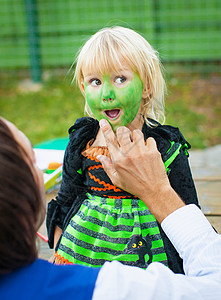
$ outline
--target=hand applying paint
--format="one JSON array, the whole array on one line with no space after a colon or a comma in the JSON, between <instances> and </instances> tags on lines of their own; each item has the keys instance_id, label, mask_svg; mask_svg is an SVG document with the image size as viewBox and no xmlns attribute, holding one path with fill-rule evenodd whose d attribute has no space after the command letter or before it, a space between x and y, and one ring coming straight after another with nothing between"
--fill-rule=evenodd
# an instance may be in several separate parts
<instances>
[{"instance_id":1,"label":"hand applying paint","mask_svg":"<svg viewBox=\"0 0 221 300\"><path fill-rule=\"evenodd\" d=\"M131 194L135 194L146 204L157 219L161 223L165 217L180 207L184 206L183 202L175 192L170 185L160 153L157 148L156 141L152 138L148 138L145 144L142 132L138 130L131 131L125 127L121 127L117 129L116 136L113 132L109 124L104 120L100 120L100 126L110 152L111 159L105 156L101 155L97 157L102 164L105 171L111 179L114 184L119 187L130 192Z\"/></svg>"}]
</instances>

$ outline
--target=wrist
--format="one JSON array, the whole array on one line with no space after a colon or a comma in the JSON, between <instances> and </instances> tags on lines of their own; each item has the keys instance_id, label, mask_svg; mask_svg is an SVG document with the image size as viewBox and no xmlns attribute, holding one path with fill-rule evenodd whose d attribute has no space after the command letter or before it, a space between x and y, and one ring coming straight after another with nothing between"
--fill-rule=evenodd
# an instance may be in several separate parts
<instances>
[{"instance_id":1,"label":"wrist","mask_svg":"<svg viewBox=\"0 0 221 300\"><path fill-rule=\"evenodd\" d=\"M185 204L178 195L169 184L164 186L163 186L157 190L154 195L150 196L151 195L144 195L141 199L147 206L151 212L155 217L160 224L169 214L170 214L179 208L185 205Z\"/></svg>"}]
</instances>

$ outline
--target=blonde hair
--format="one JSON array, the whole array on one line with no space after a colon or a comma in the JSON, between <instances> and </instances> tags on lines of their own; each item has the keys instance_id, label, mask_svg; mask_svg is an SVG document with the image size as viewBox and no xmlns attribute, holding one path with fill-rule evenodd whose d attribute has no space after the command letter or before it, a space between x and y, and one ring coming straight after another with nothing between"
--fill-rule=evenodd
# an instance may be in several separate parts
<instances>
[{"instance_id":1,"label":"blonde hair","mask_svg":"<svg viewBox=\"0 0 221 300\"><path fill-rule=\"evenodd\" d=\"M166 90L166 85L162 73L162 69L158 54L142 36L133 30L127 28L116 26L101 29L88 40L79 51L76 61L76 66L74 78L78 83L81 89L81 84L84 79L82 70L91 72L91 71L103 74L108 71L120 69L118 68L122 66L122 63L127 63L135 73L139 75L143 83L144 88L147 92L147 97L143 101L141 113L144 117L145 121L148 125L155 125L148 118L153 119L162 123L165 121L164 108L164 97ZM93 116L86 102L85 108L85 112L92 116Z\"/></svg>"}]
</instances>

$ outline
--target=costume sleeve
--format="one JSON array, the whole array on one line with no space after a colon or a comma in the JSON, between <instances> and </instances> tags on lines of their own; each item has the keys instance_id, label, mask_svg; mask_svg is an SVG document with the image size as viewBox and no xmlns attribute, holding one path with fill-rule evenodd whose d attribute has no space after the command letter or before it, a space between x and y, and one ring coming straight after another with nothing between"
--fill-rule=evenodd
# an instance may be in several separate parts
<instances>
[{"instance_id":1,"label":"costume sleeve","mask_svg":"<svg viewBox=\"0 0 221 300\"><path fill-rule=\"evenodd\" d=\"M159 125L151 129L145 123L143 129L145 140L151 136L156 140L158 148L162 156L164 163L166 159L168 162L167 167L168 165L170 184L179 195L186 204L194 203L199 207L196 191L188 161L188 154L187 150L191 148L190 144L186 141L179 129L175 127L167 125Z\"/></svg>"},{"instance_id":2,"label":"costume sleeve","mask_svg":"<svg viewBox=\"0 0 221 300\"><path fill-rule=\"evenodd\" d=\"M186 155L186 151L181 148L179 154L171 164L170 167L169 179L172 187L186 204L194 204L199 206L197 195L190 168L188 160L188 156ZM177 273L183 273L183 264L182 260L175 249L173 245L168 238L165 233L160 226L160 231L163 238L165 247L167 250L168 261L169 267Z\"/></svg>"},{"instance_id":3,"label":"costume sleeve","mask_svg":"<svg viewBox=\"0 0 221 300\"><path fill-rule=\"evenodd\" d=\"M172 163L170 166L171 171L170 172L169 177L170 183L173 188L178 194L185 203L186 204L195 204L199 206L197 195L195 187L190 168L187 155L186 156L185 152L181 149L180 153Z\"/></svg>"},{"instance_id":4,"label":"costume sleeve","mask_svg":"<svg viewBox=\"0 0 221 300\"><path fill-rule=\"evenodd\" d=\"M172 187L178 194L185 203L186 204L195 204L199 206L196 190L189 164L188 157L189 157L188 150L192 147L185 139L179 129L171 126L165 126L170 132L171 137L171 141L173 141L180 144L181 146L179 153L169 166L170 171L169 176L170 183Z\"/></svg>"},{"instance_id":5,"label":"costume sleeve","mask_svg":"<svg viewBox=\"0 0 221 300\"><path fill-rule=\"evenodd\" d=\"M74 206L78 205L79 200L78 196L84 192L85 188L83 184L83 178L81 172L81 158L77 155L76 151L73 151L70 141L64 155L63 167L62 180L60 188L58 195L55 200L53 199L49 202L48 206L46 223L48 232L49 244L50 247L53 248L54 240L54 235L55 227L57 226L63 229L65 220L70 210Z\"/></svg>"},{"instance_id":6,"label":"costume sleeve","mask_svg":"<svg viewBox=\"0 0 221 300\"><path fill-rule=\"evenodd\" d=\"M170 183L172 187L186 204L194 204L199 206L197 195L191 172L188 160L188 154L187 150L192 146L187 142L178 128L167 125L161 126L160 124L153 133L154 134L158 144L158 148L162 155L163 160L168 159L169 164L168 167L168 176ZM183 273L183 263L178 253L170 241L165 233L159 225L160 232L164 242L165 249L166 249L169 267L176 273ZM171 156L169 160L167 156Z\"/></svg>"}]
</instances>

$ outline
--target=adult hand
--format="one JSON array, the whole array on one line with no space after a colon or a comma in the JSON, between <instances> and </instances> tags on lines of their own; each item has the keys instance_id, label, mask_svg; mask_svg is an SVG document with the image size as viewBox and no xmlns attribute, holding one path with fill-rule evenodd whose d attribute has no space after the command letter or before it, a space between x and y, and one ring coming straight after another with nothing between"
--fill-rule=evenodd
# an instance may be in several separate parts
<instances>
[{"instance_id":1,"label":"adult hand","mask_svg":"<svg viewBox=\"0 0 221 300\"><path fill-rule=\"evenodd\" d=\"M176 209L184 205L182 201L171 187L165 169L161 156L157 148L155 140L152 138L148 138L145 144L143 133L139 130L134 130L132 133L127 127L119 127L116 132L116 137L109 124L106 120L100 120L100 126L109 149L111 160L105 156L99 156L97 157L102 164L105 171L110 178L113 184L128 192L137 196L145 203L158 220L160 222L170 213Z\"/></svg>"},{"instance_id":2,"label":"adult hand","mask_svg":"<svg viewBox=\"0 0 221 300\"><path fill-rule=\"evenodd\" d=\"M134 130L132 133L127 127L119 127L116 132L116 137L109 124L106 120L99 123L110 152L111 160L104 156L99 157L100 162L101 161L105 171L108 175L113 183L115 185L141 198L146 191L152 197L159 188L163 188L168 186L169 182L161 156L157 148L155 140L152 138L147 139L146 144L141 130Z\"/></svg>"}]
</instances>

